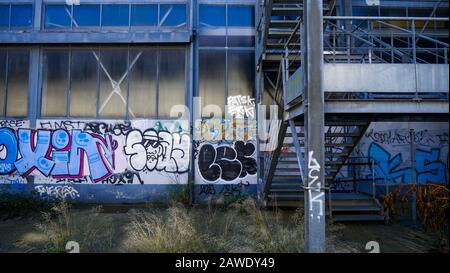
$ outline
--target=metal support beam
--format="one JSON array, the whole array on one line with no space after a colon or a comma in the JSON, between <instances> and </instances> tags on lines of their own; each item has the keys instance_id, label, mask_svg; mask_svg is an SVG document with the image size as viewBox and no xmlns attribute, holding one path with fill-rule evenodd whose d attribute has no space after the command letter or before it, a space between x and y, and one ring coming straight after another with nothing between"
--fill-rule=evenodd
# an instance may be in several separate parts
<instances>
[{"instance_id":1,"label":"metal support beam","mask_svg":"<svg viewBox=\"0 0 450 273\"><path fill-rule=\"evenodd\" d=\"M293 143L296 151L296 155L298 163L300 173L302 181L305 181L305 174L304 170L305 170L304 158L302 155L302 151L300 145L299 139L297 134L296 127L295 123L293 119L290 119L289 122L291 133L293 139Z\"/></svg>"},{"instance_id":2,"label":"metal support beam","mask_svg":"<svg viewBox=\"0 0 450 273\"><path fill-rule=\"evenodd\" d=\"M307 104L305 116L305 135L306 139L305 146L307 158L306 166L307 168L307 174L305 188L305 250L308 252L325 252L325 195L324 188L325 184L324 159L325 155L324 142L324 104L323 81L323 21L322 0L305 0L306 10L305 32L306 40L306 92Z\"/></svg>"}]
</instances>

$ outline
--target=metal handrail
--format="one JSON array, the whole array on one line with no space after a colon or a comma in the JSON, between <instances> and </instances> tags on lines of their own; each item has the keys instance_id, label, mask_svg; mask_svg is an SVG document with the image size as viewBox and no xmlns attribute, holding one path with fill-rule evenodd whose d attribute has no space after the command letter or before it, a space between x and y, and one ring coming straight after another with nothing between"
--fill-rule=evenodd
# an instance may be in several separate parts
<instances>
[{"instance_id":1,"label":"metal handrail","mask_svg":"<svg viewBox=\"0 0 450 273\"><path fill-rule=\"evenodd\" d=\"M371 20L376 21L376 20L397 21L413 21L411 20L418 21L435 21L440 22L444 21L449 21L449 17L407 17L391 16L393 17L387 16L323 16L324 20Z\"/></svg>"}]
</instances>

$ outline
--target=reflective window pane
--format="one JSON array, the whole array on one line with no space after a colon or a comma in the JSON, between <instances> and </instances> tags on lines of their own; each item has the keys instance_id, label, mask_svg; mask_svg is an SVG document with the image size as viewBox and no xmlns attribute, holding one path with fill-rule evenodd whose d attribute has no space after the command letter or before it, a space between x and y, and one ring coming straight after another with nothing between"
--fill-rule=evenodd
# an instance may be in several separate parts
<instances>
[{"instance_id":1,"label":"reflective window pane","mask_svg":"<svg viewBox=\"0 0 450 273\"><path fill-rule=\"evenodd\" d=\"M253 27L255 23L254 14L254 7L250 6L229 5L228 8L228 26L231 27Z\"/></svg>"},{"instance_id":2,"label":"reflective window pane","mask_svg":"<svg viewBox=\"0 0 450 273\"><path fill-rule=\"evenodd\" d=\"M226 46L226 9L225 5L200 5L199 16L199 46L206 46L221 47Z\"/></svg>"},{"instance_id":3,"label":"reflective window pane","mask_svg":"<svg viewBox=\"0 0 450 273\"><path fill-rule=\"evenodd\" d=\"M7 95L7 103L6 116L18 116L22 117L27 115L28 103L28 93L29 51L17 49L11 50L11 48L8 52L8 72Z\"/></svg>"},{"instance_id":4,"label":"reflective window pane","mask_svg":"<svg viewBox=\"0 0 450 273\"><path fill-rule=\"evenodd\" d=\"M8 5L0 5L0 29L5 28L9 28L9 20L10 6Z\"/></svg>"},{"instance_id":5,"label":"reflective window pane","mask_svg":"<svg viewBox=\"0 0 450 273\"><path fill-rule=\"evenodd\" d=\"M129 24L129 5L125 4L107 4L102 6L102 26L128 26Z\"/></svg>"},{"instance_id":6,"label":"reflective window pane","mask_svg":"<svg viewBox=\"0 0 450 273\"><path fill-rule=\"evenodd\" d=\"M199 6L199 26L202 27L213 27L226 26L226 9L225 5L206 5L202 4L200 5Z\"/></svg>"},{"instance_id":7,"label":"reflective window pane","mask_svg":"<svg viewBox=\"0 0 450 273\"><path fill-rule=\"evenodd\" d=\"M121 118L125 118L125 113L127 92L127 86L126 84L128 51L126 48L114 49L103 49L102 47L100 54L100 60L102 64L100 74L100 88L99 107L98 111L100 117Z\"/></svg>"},{"instance_id":8,"label":"reflective window pane","mask_svg":"<svg viewBox=\"0 0 450 273\"><path fill-rule=\"evenodd\" d=\"M69 28L71 23L70 16L71 10L70 6L64 5L46 5L45 7L44 28L48 29L51 28Z\"/></svg>"},{"instance_id":9,"label":"reflective window pane","mask_svg":"<svg viewBox=\"0 0 450 273\"><path fill-rule=\"evenodd\" d=\"M160 7L159 25L163 26L167 26L176 27L186 26L186 20L187 22L186 13L186 5L182 4L161 4Z\"/></svg>"},{"instance_id":10,"label":"reflective window pane","mask_svg":"<svg viewBox=\"0 0 450 273\"><path fill-rule=\"evenodd\" d=\"M211 104L219 105L223 112L226 99L226 60L226 54L225 50L200 50L199 55L199 92L202 102L202 107Z\"/></svg>"},{"instance_id":11,"label":"reflective window pane","mask_svg":"<svg viewBox=\"0 0 450 273\"><path fill-rule=\"evenodd\" d=\"M136 4L135 5L131 5L131 25L134 26L156 26L158 21L158 5Z\"/></svg>"},{"instance_id":12,"label":"reflective window pane","mask_svg":"<svg viewBox=\"0 0 450 273\"><path fill-rule=\"evenodd\" d=\"M247 95L253 97L254 77L254 51L232 50L228 51L228 96L232 96L241 95L245 96Z\"/></svg>"},{"instance_id":13,"label":"reflective window pane","mask_svg":"<svg viewBox=\"0 0 450 273\"><path fill-rule=\"evenodd\" d=\"M130 117L137 117L141 118L146 117L156 117L156 103L157 101L156 92L157 60L157 49L134 49L130 51L130 63L136 62L132 68L131 67L129 86L128 113Z\"/></svg>"},{"instance_id":14,"label":"reflective window pane","mask_svg":"<svg viewBox=\"0 0 450 273\"><path fill-rule=\"evenodd\" d=\"M6 79L6 50L2 49L0 49L0 116L4 116L5 114L5 101L6 89L5 91L6 85L5 87Z\"/></svg>"},{"instance_id":15,"label":"reflective window pane","mask_svg":"<svg viewBox=\"0 0 450 273\"><path fill-rule=\"evenodd\" d=\"M168 117L172 106L179 104L185 105L185 48L165 48L160 50L159 69L160 69L159 86L159 100L158 102L159 116Z\"/></svg>"},{"instance_id":16,"label":"reflective window pane","mask_svg":"<svg viewBox=\"0 0 450 273\"><path fill-rule=\"evenodd\" d=\"M11 5L11 26L14 27L30 27L32 24L32 5Z\"/></svg>"},{"instance_id":17,"label":"reflective window pane","mask_svg":"<svg viewBox=\"0 0 450 273\"><path fill-rule=\"evenodd\" d=\"M100 5L73 5L74 26L84 27L99 26L100 24Z\"/></svg>"},{"instance_id":18,"label":"reflective window pane","mask_svg":"<svg viewBox=\"0 0 450 273\"><path fill-rule=\"evenodd\" d=\"M70 92L71 96L70 101L70 116L79 117L96 117L97 86L97 66L98 64L94 56L94 53L98 54L98 51L87 49L78 49L72 50L71 63L71 77Z\"/></svg>"},{"instance_id":19,"label":"reflective window pane","mask_svg":"<svg viewBox=\"0 0 450 273\"><path fill-rule=\"evenodd\" d=\"M229 35L227 38L228 44L226 44L230 47L254 47L255 43L255 36L250 34L248 35L243 35L235 36Z\"/></svg>"},{"instance_id":20,"label":"reflective window pane","mask_svg":"<svg viewBox=\"0 0 450 273\"><path fill-rule=\"evenodd\" d=\"M69 51L64 49L58 50L51 49L44 51L43 68L43 79L42 94L41 115L44 116L66 116L67 104L68 73L69 61Z\"/></svg>"}]
</instances>

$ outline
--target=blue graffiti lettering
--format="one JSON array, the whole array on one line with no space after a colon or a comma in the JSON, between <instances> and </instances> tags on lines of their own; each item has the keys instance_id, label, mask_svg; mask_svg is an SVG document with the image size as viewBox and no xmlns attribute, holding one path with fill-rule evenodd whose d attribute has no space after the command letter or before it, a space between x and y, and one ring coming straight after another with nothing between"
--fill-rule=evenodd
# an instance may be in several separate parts
<instances>
[{"instance_id":1,"label":"blue graffiti lettering","mask_svg":"<svg viewBox=\"0 0 450 273\"><path fill-rule=\"evenodd\" d=\"M0 175L9 174L15 171L15 167L14 163L17 158L18 153L17 146L17 141L15 137L15 133L12 129L6 128L0 128Z\"/></svg>"},{"instance_id":2,"label":"blue graffiti lettering","mask_svg":"<svg viewBox=\"0 0 450 273\"><path fill-rule=\"evenodd\" d=\"M412 183L412 177L413 173L411 167L401 167L403 161L401 152L392 157L390 153L376 143L372 143L369 148L368 156L376 161L374 172L377 182L378 183ZM417 183L426 183L430 182L435 183L447 183L446 171L446 167L444 163L440 161L440 149L431 149L431 151L425 151L418 148L415 153L415 169ZM372 178L370 174L368 178Z\"/></svg>"}]
</instances>

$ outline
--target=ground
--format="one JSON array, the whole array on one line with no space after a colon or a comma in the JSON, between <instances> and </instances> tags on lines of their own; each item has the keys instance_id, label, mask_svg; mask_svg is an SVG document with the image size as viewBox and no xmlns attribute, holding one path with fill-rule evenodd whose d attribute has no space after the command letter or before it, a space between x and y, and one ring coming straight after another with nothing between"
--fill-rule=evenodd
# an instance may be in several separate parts
<instances>
[{"instance_id":1,"label":"ground","mask_svg":"<svg viewBox=\"0 0 450 273\"><path fill-rule=\"evenodd\" d=\"M301 210L260 210L251 200L242 203L226 206L196 206L192 207L176 204L165 206L148 204L139 206L80 206L59 204L46 212L29 211L12 216L4 212L0 214L0 252L63 252L67 241L72 240L79 242L81 252L303 252L303 219ZM448 252L448 236L443 243L438 233L412 227L405 216L393 220L391 224L377 223L363 223L327 224L327 252L367 252L364 247L369 240L379 242L381 252Z\"/></svg>"}]
</instances>

